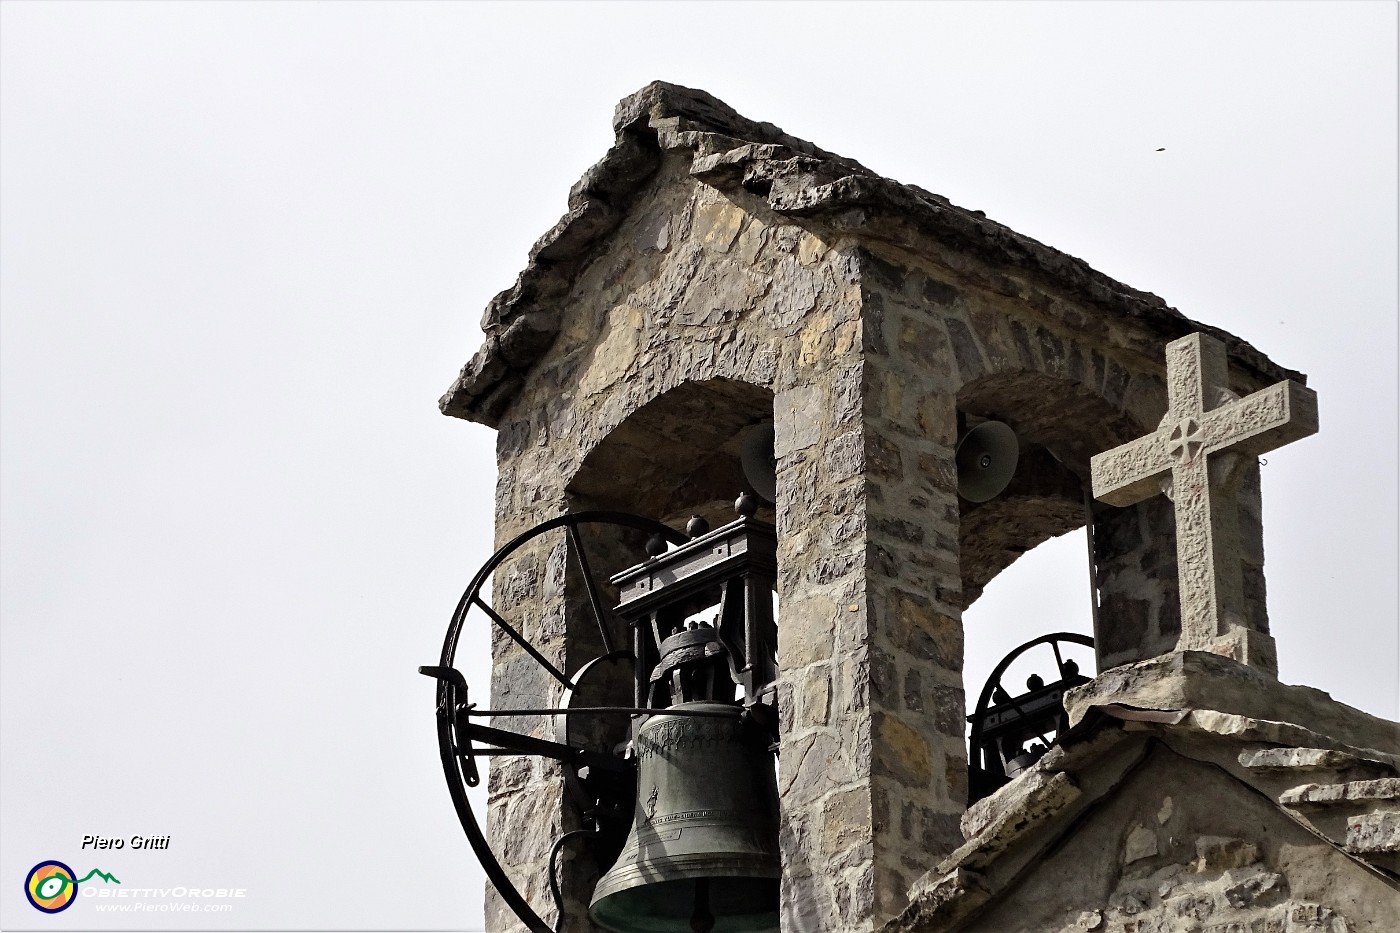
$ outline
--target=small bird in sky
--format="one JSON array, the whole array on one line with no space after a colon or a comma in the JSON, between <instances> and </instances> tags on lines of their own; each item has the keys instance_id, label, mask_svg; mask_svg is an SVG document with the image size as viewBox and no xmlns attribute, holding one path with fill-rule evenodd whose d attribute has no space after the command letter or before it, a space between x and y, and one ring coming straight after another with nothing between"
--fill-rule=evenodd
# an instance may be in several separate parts
<instances>
[{"instance_id":1,"label":"small bird in sky","mask_svg":"<svg viewBox=\"0 0 1400 933\"><path fill-rule=\"evenodd\" d=\"M1165 151L1165 147L1162 147L1155 150L1156 152L1160 152Z\"/></svg>"}]
</instances>

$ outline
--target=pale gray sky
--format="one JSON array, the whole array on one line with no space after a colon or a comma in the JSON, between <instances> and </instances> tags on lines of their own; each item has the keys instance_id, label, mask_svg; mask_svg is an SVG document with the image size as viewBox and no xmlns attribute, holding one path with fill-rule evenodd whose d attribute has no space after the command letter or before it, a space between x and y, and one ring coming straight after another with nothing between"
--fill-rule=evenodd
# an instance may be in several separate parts
<instances>
[{"instance_id":1,"label":"pale gray sky","mask_svg":"<svg viewBox=\"0 0 1400 933\"><path fill-rule=\"evenodd\" d=\"M454 599L491 548L494 433L438 414L434 403L481 340L477 322L489 297L512 282L532 242L564 212L567 189L609 146L615 101L656 78L707 89L744 113L978 210L1252 342L1282 364L1307 372L1321 399L1321 434L1271 454L1263 474L1269 601L1283 675L1377 714L1396 717L1396 6L1387 3L1265 4L216 4L10 3L0 5L0 395L3 411L0 709L0 925L8 929L480 928L481 879L451 809L436 759L431 686L414 668L434 660ZM969 614L969 689L1010 646L1048 629L1087 629L1082 539L1076 533L1028 554ZM99 914L95 897L48 918L22 898L23 876L45 858L115 873L127 887L244 887L247 895L225 914ZM168 852L82 852L82 835L172 835ZM481 638L462 666L484 685Z\"/></svg>"}]
</instances>

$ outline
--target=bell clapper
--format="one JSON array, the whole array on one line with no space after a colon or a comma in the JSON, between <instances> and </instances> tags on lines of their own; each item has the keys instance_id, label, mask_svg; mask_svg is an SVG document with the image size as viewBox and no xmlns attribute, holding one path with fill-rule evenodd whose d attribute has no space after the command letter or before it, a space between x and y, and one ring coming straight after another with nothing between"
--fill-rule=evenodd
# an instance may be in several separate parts
<instances>
[{"instance_id":1,"label":"bell clapper","mask_svg":"<svg viewBox=\"0 0 1400 933\"><path fill-rule=\"evenodd\" d=\"M690 922L690 927L693 933L709 933L715 927L715 918L709 908L709 879L702 877L695 880L694 906Z\"/></svg>"}]
</instances>

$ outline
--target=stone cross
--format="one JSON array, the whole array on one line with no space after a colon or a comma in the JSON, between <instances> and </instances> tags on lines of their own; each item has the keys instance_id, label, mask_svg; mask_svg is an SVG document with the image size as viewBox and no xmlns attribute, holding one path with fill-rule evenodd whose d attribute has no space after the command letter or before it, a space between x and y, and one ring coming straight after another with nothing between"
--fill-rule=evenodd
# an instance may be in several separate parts
<instances>
[{"instance_id":1,"label":"stone cross","mask_svg":"<svg viewBox=\"0 0 1400 933\"><path fill-rule=\"evenodd\" d=\"M1259 455L1317 432L1317 394L1294 381L1283 381L1242 398L1229 391L1225 345L1210 336L1198 333L1170 342L1166 348L1168 411L1154 433L1097 455L1091 461L1093 496L1113 506L1130 506L1162 491L1172 500L1175 514L1181 617L1179 649L1208 650L1272 670L1276 664L1269 636L1252 628L1244 610L1244 591L1236 519L1236 493L1246 465Z\"/></svg>"}]
</instances>

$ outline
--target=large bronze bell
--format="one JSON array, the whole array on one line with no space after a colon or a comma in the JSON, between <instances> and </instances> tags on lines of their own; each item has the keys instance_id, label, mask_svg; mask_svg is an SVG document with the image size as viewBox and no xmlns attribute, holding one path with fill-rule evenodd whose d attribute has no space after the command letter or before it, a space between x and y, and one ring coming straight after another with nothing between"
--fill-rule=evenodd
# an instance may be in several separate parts
<instances>
[{"instance_id":1,"label":"large bronze bell","mask_svg":"<svg viewBox=\"0 0 1400 933\"><path fill-rule=\"evenodd\" d=\"M599 880L589 910L595 922L619 933L752 933L779 930L779 859L775 773L767 736L730 703L683 702L671 709L711 714L703 716L669 714L661 709L640 727L635 745L638 759L638 798L631 830L616 864Z\"/></svg>"}]
</instances>

